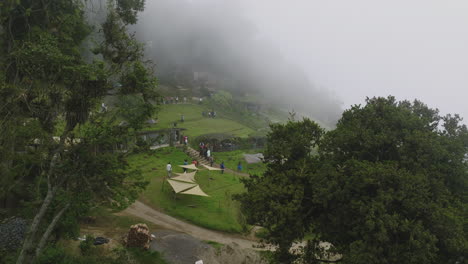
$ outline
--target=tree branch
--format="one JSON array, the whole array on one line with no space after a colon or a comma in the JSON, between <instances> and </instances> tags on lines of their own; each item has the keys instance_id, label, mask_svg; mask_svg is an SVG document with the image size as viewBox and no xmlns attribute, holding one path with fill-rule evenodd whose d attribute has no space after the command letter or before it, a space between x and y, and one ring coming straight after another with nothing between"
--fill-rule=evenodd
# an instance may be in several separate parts
<instances>
[{"instance_id":1,"label":"tree branch","mask_svg":"<svg viewBox=\"0 0 468 264\"><path fill-rule=\"evenodd\" d=\"M34 257L33 261L40 255L47 241L55 227L58 222L66 210L70 207L70 203L68 203L55 215L52 221L47 228L40 241L36 249L35 257Z\"/></svg>"},{"instance_id":2,"label":"tree branch","mask_svg":"<svg viewBox=\"0 0 468 264\"><path fill-rule=\"evenodd\" d=\"M34 218L32 223L26 235L24 243L19 256L17 260L16 264L22 264L26 262L26 257L32 254L32 248L35 236L39 228L40 223L51 203L53 199L55 194L50 187L48 189L47 194L43 202L39 211Z\"/></svg>"}]
</instances>

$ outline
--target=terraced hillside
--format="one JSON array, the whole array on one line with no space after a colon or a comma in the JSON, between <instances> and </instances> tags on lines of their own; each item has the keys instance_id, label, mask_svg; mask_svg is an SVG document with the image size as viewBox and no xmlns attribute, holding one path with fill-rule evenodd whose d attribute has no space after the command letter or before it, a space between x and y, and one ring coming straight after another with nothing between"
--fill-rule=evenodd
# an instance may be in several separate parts
<instances>
[{"instance_id":1,"label":"terraced hillside","mask_svg":"<svg viewBox=\"0 0 468 264\"><path fill-rule=\"evenodd\" d=\"M205 134L229 134L236 137L247 137L256 133L255 130L241 123L218 114L217 118L211 118L202 116L202 112L206 112L210 110L206 105L188 104L169 104L163 106L161 110L155 118L158 122L156 124L146 127L145 130L153 130L173 127L174 122L177 122L177 127L185 128L188 130L184 133L191 137L199 136ZM181 122L181 116L184 115L184 122Z\"/></svg>"}]
</instances>

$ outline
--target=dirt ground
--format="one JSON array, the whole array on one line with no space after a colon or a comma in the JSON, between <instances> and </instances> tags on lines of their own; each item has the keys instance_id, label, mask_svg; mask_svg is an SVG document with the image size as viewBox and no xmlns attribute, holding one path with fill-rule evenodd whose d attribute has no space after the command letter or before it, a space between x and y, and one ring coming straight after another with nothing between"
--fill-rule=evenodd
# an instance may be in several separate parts
<instances>
[{"instance_id":1,"label":"dirt ground","mask_svg":"<svg viewBox=\"0 0 468 264\"><path fill-rule=\"evenodd\" d=\"M169 230L159 230L152 233L156 237L151 244L151 249L162 253L163 257L170 263L175 264L181 264L194 263L199 260L202 260L204 264L261 264L265 263L257 252L251 249L245 249L234 243L228 245L224 245L216 248L187 234Z\"/></svg>"},{"instance_id":2,"label":"dirt ground","mask_svg":"<svg viewBox=\"0 0 468 264\"><path fill-rule=\"evenodd\" d=\"M161 212L157 211L141 202L137 201L121 213L133 215L155 224L165 229L176 231L190 235L202 241L215 241L215 242L227 245L232 244L237 244L240 248L247 249L252 249L258 247L258 243L254 240L248 239L239 235L225 233L211 230L188 223L167 215Z\"/></svg>"},{"instance_id":3,"label":"dirt ground","mask_svg":"<svg viewBox=\"0 0 468 264\"><path fill-rule=\"evenodd\" d=\"M156 236L151 245L152 249L163 253L164 258L170 262L168 263L179 264L194 263L198 260L203 260L203 264L261 264L265 263L260 257L259 250L275 250L274 247L268 246L265 248L261 246L251 233L248 237L239 235L220 232L207 229L188 223L167 215L148 206L139 201L137 201L121 213L136 216L154 224L162 228L152 232ZM336 261L342 258L340 254L330 254L327 258L328 261ZM305 246L305 242L294 243L291 249L293 252ZM320 246L326 250L330 248L331 244L327 242L320 242ZM205 242L213 241L223 245L216 248ZM254 228L254 230L258 229L259 227Z\"/></svg>"}]
</instances>

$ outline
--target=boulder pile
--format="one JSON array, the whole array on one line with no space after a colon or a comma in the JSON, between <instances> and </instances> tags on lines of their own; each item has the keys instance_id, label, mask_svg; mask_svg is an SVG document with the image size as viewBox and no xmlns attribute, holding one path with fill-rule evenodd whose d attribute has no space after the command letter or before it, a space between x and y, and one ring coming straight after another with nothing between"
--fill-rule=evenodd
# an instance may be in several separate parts
<instances>
[{"instance_id":1,"label":"boulder pile","mask_svg":"<svg viewBox=\"0 0 468 264\"><path fill-rule=\"evenodd\" d=\"M13 218L6 219L0 222L0 249L14 250L18 248L22 245L28 225L27 221L24 219L16 217L11 217Z\"/></svg>"},{"instance_id":2,"label":"boulder pile","mask_svg":"<svg viewBox=\"0 0 468 264\"><path fill-rule=\"evenodd\" d=\"M145 249L149 249L152 238L147 225L145 224L137 224L131 226L129 231L127 235L124 240L126 246L129 247L133 247Z\"/></svg>"}]
</instances>

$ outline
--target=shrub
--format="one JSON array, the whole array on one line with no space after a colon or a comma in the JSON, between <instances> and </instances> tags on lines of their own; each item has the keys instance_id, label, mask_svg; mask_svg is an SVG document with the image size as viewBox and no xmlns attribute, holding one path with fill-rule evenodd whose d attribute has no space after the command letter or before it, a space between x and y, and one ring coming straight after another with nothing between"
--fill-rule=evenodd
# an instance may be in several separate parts
<instances>
[{"instance_id":1,"label":"shrub","mask_svg":"<svg viewBox=\"0 0 468 264\"><path fill-rule=\"evenodd\" d=\"M90 253L90 252L94 246L93 244L94 242L94 237L92 236L88 236L87 235L86 240L82 241L79 245L80 250L82 255L89 255Z\"/></svg>"}]
</instances>

